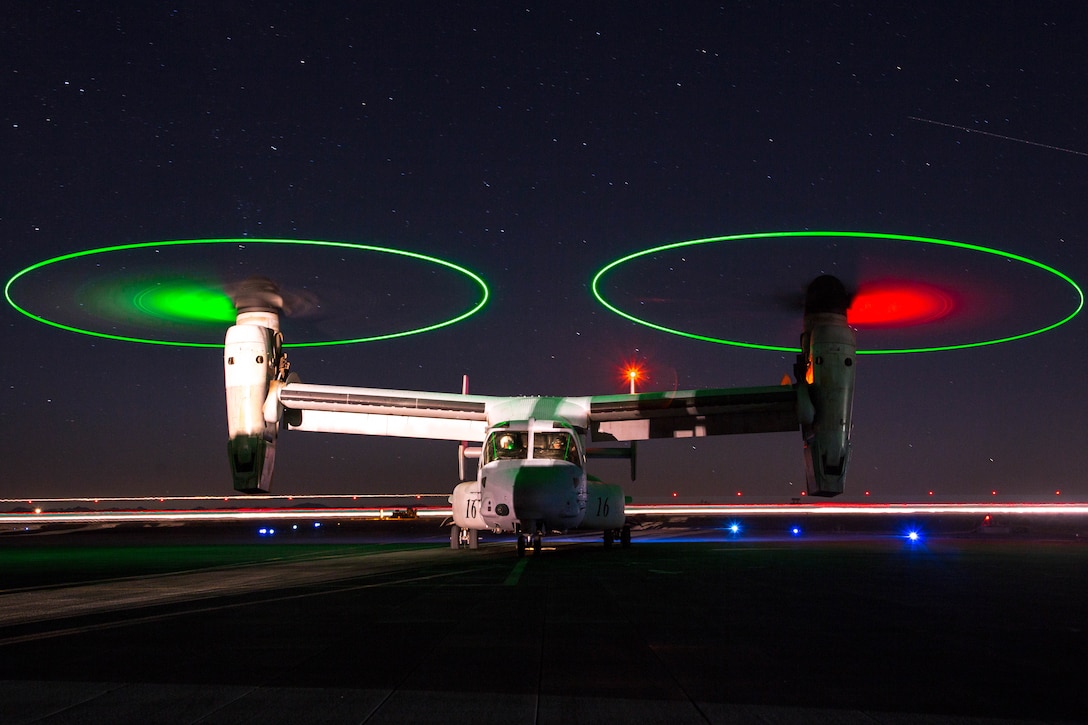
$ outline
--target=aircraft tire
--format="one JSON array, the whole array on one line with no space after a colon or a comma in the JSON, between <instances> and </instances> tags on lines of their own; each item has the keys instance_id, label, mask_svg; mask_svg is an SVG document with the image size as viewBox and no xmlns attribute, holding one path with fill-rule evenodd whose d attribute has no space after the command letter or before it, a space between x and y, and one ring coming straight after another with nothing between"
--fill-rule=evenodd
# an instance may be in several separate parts
<instances>
[{"instance_id":1,"label":"aircraft tire","mask_svg":"<svg viewBox=\"0 0 1088 725\"><path fill-rule=\"evenodd\" d=\"M615 532L612 530L605 530L603 536L603 541L605 548L609 548L613 545L614 541Z\"/></svg>"},{"instance_id":2,"label":"aircraft tire","mask_svg":"<svg viewBox=\"0 0 1088 725\"><path fill-rule=\"evenodd\" d=\"M620 543L623 548L629 548L631 545L631 527L628 525L624 525L620 531Z\"/></svg>"},{"instance_id":3,"label":"aircraft tire","mask_svg":"<svg viewBox=\"0 0 1088 725\"><path fill-rule=\"evenodd\" d=\"M468 533L468 549L474 550L478 549L478 537L479 531L475 529L469 529L467 533Z\"/></svg>"},{"instance_id":4,"label":"aircraft tire","mask_svg":"<svg viewBox=\"0 0 1088 725\"><path fill-rule=\"evenodd\" d=\"M542 538L540 534L535 534L532 539L532 547L534 552L540 552L542 547Z\"/></svg>"},{"instance_id":5,"label":"aircraft tire","mask_svg":"<svg viewBox=\"0 0 1088 725\"><path fill-rule=\"evenodd\" d=\"M523 533L517 537L517 555L519 558L524 557L526 548L526 537Z\"/></svg>"},{"instance_id":6,"label":"aircraft tire","mask_svg":"<svg viewBox=\"0 0 1088 725\"><path fill-rule=\"evenodd\" d=\"M460 527L456 524L452 524L450 531L450 549L456 550L460 548Z\"/></svg>"}]
</instances>

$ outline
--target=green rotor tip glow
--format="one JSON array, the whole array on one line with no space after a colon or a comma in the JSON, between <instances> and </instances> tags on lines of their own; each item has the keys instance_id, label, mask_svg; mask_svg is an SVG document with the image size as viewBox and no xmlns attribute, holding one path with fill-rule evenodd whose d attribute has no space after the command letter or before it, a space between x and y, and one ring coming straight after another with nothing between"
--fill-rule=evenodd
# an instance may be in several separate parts
<instances>
[{"instance_id":1,"label":"green rotor tip glow","mask_svg":"<svg viewBox=\"0 0 1088 725\"><path fill-rule=\"evenodd\" d=\"M782 232L749 233L700 239L671 243L636 252L615 260L601 268L592 278L591 293L607 309L633 322L662 332L716 344L789 353L799 353L801 348L773 345L756 342L718 338L657 324L620 309L605 298L600 286L604 277L624 264L651 255L683 248L718 243L758 240L807 238L850 238L919 243L948 247L997 256L1042 270L1061 280L1074 290L1077 302L1073 310L1061 319L1033 330L993 339L929 347L858 350L857 354L887 354L933 352L979 347L1018 340L1052 330L1070 321L1079 314L1084 304L1084 294L1080 287L1067 275L1047 265L1020 255L969 243L915 236L875 232L837 231L786 231Z\"/></svg>"},{"instance_id":2,"label":"green rotor tip glow","mask_svg":"<svg viewBox=\"0 0 1088 725\"><path fill-rule=\"evenodd\" d=\"M213 238L133 243L86 250L46 259L21 270L8 280L4 289L5 298L16 311L41 323L72 332L107 339L156 345L205 348L221 348L223 343L214 343L134 337L83 328L61 322L27 310L15 301L12 291L17 282L38 270L72 260L98 255L144 249L153 250L201 245L234 245L241 249L256 245L281 246L299 246L374 253L404 258L443 268L469 280L479 297L467 308L435 323L388 333L359 337L286 343L284 347L293 348L344 345L403 337L439 329L467 319L485 306L491 293L481 277L467 268L445 260L419 253L365 244L336 241L282 239ZM111 285L102 306L122 318L150 318L180 325L197 323L230 325L236 317L232 300L221 290L199 282L176 279L131 285Z\"/></svg>"},{"instance_id":3,"label":"green rotor tip glow","mask_svg":"<svg viewBox=\"0 0 1088 725\"><path fill-rule=\"evenodd\" d=\"M131 300L134 309L145 315L164 320L183 323L205 323L232 324L236 317L236 310L230 297L221 290L182 280L158 284L138 291Z\"/></svg>"}]
</instances>

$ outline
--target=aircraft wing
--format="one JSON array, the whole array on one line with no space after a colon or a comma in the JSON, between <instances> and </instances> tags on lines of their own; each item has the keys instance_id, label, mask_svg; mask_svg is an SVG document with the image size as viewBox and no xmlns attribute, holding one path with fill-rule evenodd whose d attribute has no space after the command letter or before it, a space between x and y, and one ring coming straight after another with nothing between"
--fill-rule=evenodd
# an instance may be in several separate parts
<instances>
[{"instance_id":1,"label":"aircraft wing","mask_svg":"<svg viewBox=\"0 0 1088 725\"><path fill-rule=\"evenodd\" d=\"M295 430L483 442L487 427L486 405L497 399L490 396L289 383L281 387L278 394L280 404L286 409L285 416L289 429Z\"/></svg>"},{"instance_id":2,"label":"aircraft wing","mask_svg":"<svg viewBox=\"0 0 1088 725\"><path fill-rule=\"evenodd\" d=\"M794 384L766 387L680 391L597 396L589 398L588 416L592 441L631 441L658 438L697 437L715 435L796 431L800 428L797 409L797 390Z\"/></svg>"}]
</instances>

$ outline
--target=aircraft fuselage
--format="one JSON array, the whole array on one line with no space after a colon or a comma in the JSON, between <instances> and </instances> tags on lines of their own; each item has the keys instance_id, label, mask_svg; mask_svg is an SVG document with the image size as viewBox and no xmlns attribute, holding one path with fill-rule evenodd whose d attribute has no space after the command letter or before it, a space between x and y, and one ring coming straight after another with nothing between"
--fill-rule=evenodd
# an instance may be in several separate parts
<instances>
[{"instance_id":1,"label":"aircraft fuselage","mask_svg":"<svg viewBox=\"0 0 1088 725\"><path fill-rule=\"evenodd\" d=\"M585 471L585 452L582 434L564 420L531 420L503 422L489 429L480 454L481 458L476 481L459 483L450 499L455 524L462 529L520 533L532 536L550 531L583 528L599 530L621 529L625 521L623 492L620 487L589 480Z\"/></svg>"}]
</instances>

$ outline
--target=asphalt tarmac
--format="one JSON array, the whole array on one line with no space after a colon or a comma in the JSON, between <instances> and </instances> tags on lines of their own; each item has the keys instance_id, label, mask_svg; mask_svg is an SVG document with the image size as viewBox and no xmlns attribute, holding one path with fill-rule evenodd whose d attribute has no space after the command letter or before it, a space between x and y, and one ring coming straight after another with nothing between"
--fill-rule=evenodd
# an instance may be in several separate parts
<instances>
[{"instance_id":1,"label":"asphalt tarmac","mask_svg":"<svg viewBox=\"0 0 1088 725\"><path fill-rule=\"evenodd\" d=\"M679 522L636 529L632 548L607 548L591 537L556 537L541 552L517 559L510 539L482 539L480 550L453 551L437 521L348 523L320 527L301 521L261 537L252 523L77 531L63 528L0 536L0 723L436 723L757 723L965 723L997 721L1088 722L1088 548L1080 537L1065 533L989 535L976 531L932 532L914 543L899 532L817 531L792 534L783 520L732 533L723 522Z\"/></svg>"}]
</instances>

